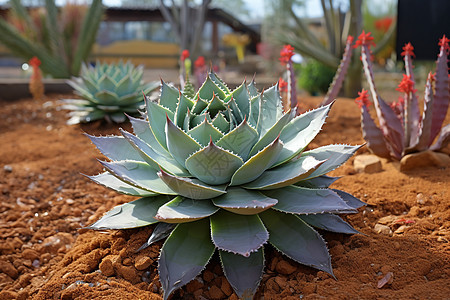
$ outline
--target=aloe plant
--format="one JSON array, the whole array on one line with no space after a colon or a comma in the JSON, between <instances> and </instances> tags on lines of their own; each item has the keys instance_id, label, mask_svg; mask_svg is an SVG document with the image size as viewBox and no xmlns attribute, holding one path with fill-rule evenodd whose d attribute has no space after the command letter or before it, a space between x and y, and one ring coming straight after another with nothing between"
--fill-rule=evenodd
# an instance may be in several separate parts
<instances>
[{"instance_id":1,"label":"aloe plant","mask_svg":"<svg viewBox=\"0 0 450 300\"><path fill-rule=\"evenodd\" d=\"M86 60L94 43L101 20L103 9L101 0L93 0L81 20L78 15L70 13L64 14L64 6L62 16L58 16L58 10L54 0L46 0L44 13L39 19L41 20L40 27L36 25L20 0L11 0L10 2L12 11L16 14L16 19L26 30L22 32L12 24L0 17L0 42L10 50L13 55L23 58L27 61L31 58L35 56L41 61L41 69L44 73L52 76L55 78L69 78L71 75L76 76L79 74L82 62ZM71 5L69 9L75 9Z\"/></svg>"},{"instance_id":2,"label":"aloe plant","mask_svg":"<svg viewBox=\"0 0 450 300\"><path fill-rule=\"evenodd\" d=\"M342 164L361 146L329 145L307 151L307 146L319 132L331 108L331 104L296 116L295 110L283 112L277 84L259 94L253 81L248 84L244 82L233 91L214 73L210 72L205 82L191 99L178 90L162 82L159 104L147 99L145 119L129 117L135 134L121 130L122 136L89 137L99 150L111 160L101 162L107 171L98 175L88 177L94 181L121 193L142 197L137 200L115 207L88 228L100 230L133 228L156 224L150 238L140 249L144 248L159 239L166 238L160 253L158 268L165 299L174 291L195 278L203 270L217 248L225 275L238 297L251 300L257 289L264 269L264 244L269 243L295 261L332 274L331 260L324 241L315 228L351 234L358 232L338 216L343 213L355 213L364 203L347 193L327 187L337 179L324 175Z\"/></svg>"},{"instance_id":3,"label":"aloe plant","mask_svg":"<svg viewBox=\"0 0 450 300\"><path fill-rule=\"evenodd\" d=\"M373 39L370 34L363 31L355 45L361 46L361 58L364 68L364 73L368 82L370 93L372 97L379 122L379 128L369 114L368 106L369 100L367 91L362 91L359 98L362 115L361 120L363 135L367 142L370 150L378 156L400 160L405 154L423 151L429 149L437 151L446 146L450 140L450 125L442 127L448 108L450 99L449 90L448 56L449 52L449 41L444 35L439 43L440 49L436 64L436 73L428 75L425 88L423 112L421 116L416 92L412 61L413 54L413 46L409 43L404 46L402 54L404 58L406 72L397 90L404 94L398 103L394 103L390 106L382 99L376 89L373 74L370 49ZM437 141L433 143L439 134Z\"/></svg>"},{"instance_id":4,"label":"aloe plant","mask_svg":"<svg viewBox=\"0 0 450 300\"><path fill-rule=\"evenodd\" d=\"M146 95L159 86L158 82L143 83L143 66L136 67L130 62L124 63L121 61L116 64L110 64L97 62L96 66L88 66L82 64L81 77L74 77L66 82L75 89L75 94L79 95L82 99L66 99L62 100L63 108L70 110L71 117L67 123L70 124L76 124L82 122L89 122L104 118L108 121L113 121L117 123L121 123L125 121L126 117L124 113L132 114L137 114L139 109L144 109L145 106L142 94Z\"/></svg>"}]
</instances>

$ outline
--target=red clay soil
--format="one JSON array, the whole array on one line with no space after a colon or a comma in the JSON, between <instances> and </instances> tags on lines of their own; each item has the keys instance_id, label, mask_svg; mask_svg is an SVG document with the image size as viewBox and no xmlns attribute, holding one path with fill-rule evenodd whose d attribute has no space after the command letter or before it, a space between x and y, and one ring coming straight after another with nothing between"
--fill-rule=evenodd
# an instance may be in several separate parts
<instances>
[{"instance_id":1,"label":"red clay soil","mask_svg":"<svg viewBox=\"0 0 450 300\"><path fill-rule=\"evenodd\" d=\"M56 101L65 95L53 95L39 101L28 99L0 103L0 299L161 299L162 292L157 273L157 259L161 242L138 253L134 251L143 244L151 233L152 228L101 232L79 229L94 222L114 206L136 199L118 194L89 181L81 173L92 175L100 172L102 168L96 159L103 158L82 132L97 135L118 134L117 126L99 122L78 126L65 126L66 112L57 109ZM361 208L359 214L348 216L347 220L363 234L350 235L324 233L331 255L336 280L327 274L298 264L267 246L266 257L266 269L256 299L450 299L450 168L425 168L401 174L396 163L383 162L383 171L373 174L355 173L351 160L329 175L342 176L332 187L344 190L367 202L368 206ZM311 146L339 143L363 144L359 124L359 110L352 100L340 99L333 107L327 124ZM218 259L215 255L204 272L181 290L175 293L172 299L237 299L221 270ZM301 99L303 107L310 108L317 106L321 98ZM388 226L393 233L375 233L374 226L378 223ZM379 280L387 276L391 277L387 284L379 288ZM369 152L365 147L359 153Z\"/></svg>"}]
</instances>

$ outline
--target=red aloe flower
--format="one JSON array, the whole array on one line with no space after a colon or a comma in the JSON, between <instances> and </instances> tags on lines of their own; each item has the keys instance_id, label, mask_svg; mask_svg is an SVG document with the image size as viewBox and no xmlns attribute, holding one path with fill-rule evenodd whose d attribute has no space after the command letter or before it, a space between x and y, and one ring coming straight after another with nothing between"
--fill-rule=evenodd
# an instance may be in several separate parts
<instances>
[{"instance_id":1,"label":"red aloe flower","mask_svg":"<svg viewBox=\"0 0 450 300\"><path fill-rule=\"evenodd\" d=\"M359 108L362 108L363 106L368 107L371 105L368 94L368 90L361 89L363 90L360 92L358 92L359 97L356 98L355 101L358 104Z\"/></svg>"},{"instance_id":2,"label":"red aloe flower","mask_svg":"<svg viewBox=\"0 0 450 300\"><path fill-rule=\"evenodd\" d=\"M414 89L414 83L411 79L411 76L409 76L405 74L403 74L403 78L398 87L396 90L401 92L408 93L413 92L414 94L417 90L418 89Z\"/></svg>"},{"instance_id":3,"label":"red aloe flower","mask_svg":"<svg viewBox=\"0 0 450 300\"><path fill-rule=\"evenodd\" d=\"M354 37L351 35L350 34L347 38L347 42L350 42L350 44L353 43Z\"/></svg>"},{"instance_id":4,"label":"red aloe flower","mask_svg":"<svg viewBox=\"0 0 450 300\"><path fill-rule=\"evenodd\" d=\"M390 17L386 17L375 21L375 27L376 29L384 32L385 33L388 31L393 21L394 20Z\"/></svg>"},{"instance_id":5,"label":"red aloe flower","mask_svg":"<svg viewBox=\"0 0 450 300\"><path fill-rule=\"evenodd\" d=\"M185 59L187 59L190 55L189 50L185 49L186 50L183 50L180 58L182 62L183 61L184 63Z\"/></svg>"},{"instance_id":6,"label":"red aloe flower","mask_svg":"<svg viewBox=\"0 0 450 300\"><path fill-rule=\"evenodd\" d=\"M370 49L370 46L375 46L375 44L373 41L374 38L371 36L371 32L369 32L366 34L364 30L362 32L355 43L356 44L352 47L356 48L359 46L365 45L369 47Z\"/></svg>"},{"instance_id":7,"label":"red aloe flower","mask_svg":"<svg viewBox=\"0 0 450 300\"><path fill-rule=\"evenodd\" d=\"M278 81L280 92L284 92L288 90L287 89L288 83L281 78L279 78L279 83Z\"/></svg>"},{"instance_id":8,"label":"red aloe flower","mask_svg":"<svg viewBox=\"0 0 450 300\"><path fill-rule=\"evenodd\" d=\"M33 57L29 60L29 65L31 65L33 67L37 67L41 65L41 61L35 56Z\"/></svg>"},{"instance_id":9,"label":"red aloe flower","mask_svg":"<svg viewBox=\"0 0 450 300\"><path fill-rule=\"evenodd\" d=\"M195 68L203 68L205 65L205 58L203 56L199 56L196 60L194 64Z\"/></svg>"},{"instance_id":10,"label":"red aloe flower","mask_svg":"<svg viewBox=\"0 0 450 300\"><path fill-rule=\"evenodd\" d=\"M280 52L280 56L279 61L280 59L281 64L286 65L291 59L291 58L294 54L294 48L290 45L285 45L281 51Z\"/></svg>"},{"instance_id":11,"label":"red aloe flower","mask_svg":"<svg viewBox=\"0 0 450 300\"><path fill-rule=\"evenodd\" d=\"M439 45L440 47L444 47L444 50L448 53L450 49L449 42L450 42L450 38L449 40L445 35L445 33L442 38L439 41Z\"/></svg>"},{"instance_id":12,"label":"red aloe flower","mask_svg":"<svg viewBox=\"0 0 450 300\"><path fill-rule=\"evenodd\" d=\"M406 44L405 45L402 49L405 50L401 53L401 57L402 55L403 57L407 55L416 57L415 56L414 51L413 53L414 48L410 42Z\"/></svg>"}]
</instances>

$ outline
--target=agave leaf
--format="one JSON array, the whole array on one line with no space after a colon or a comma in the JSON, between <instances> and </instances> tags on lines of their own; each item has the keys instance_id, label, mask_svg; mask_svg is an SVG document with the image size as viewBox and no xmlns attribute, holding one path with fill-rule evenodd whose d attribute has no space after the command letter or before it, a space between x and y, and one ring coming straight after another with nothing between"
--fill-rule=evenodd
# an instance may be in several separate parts
<instances>
[{"instance_id":1,"label":"agave leaf","mask_svg":"<svg viewBox=\"0 0 450 300\"><path fill-rule=\"evenodd\" d=\"M161 79L161 93L160 97L159 104L164 107L167 108L174 114L176 111L179 95L179 90L173 87L168 85Z\"/></svg>"},{"instance_id":2,"label":"agave leaf","mask_svg":"<svg viewBox=\"0 0 450 300\"><path fill-rule=\"evenodd\" d=\"M347 161L357 150L364 145L355 146L347 145L339 145L329 145L317 148L303 153L302 156L308 156L310 155L314 157L318 160L326 160L323 164L316 169L313 173L309 175L306 179L310 179L319 176L323 175L337 168Z\"/></svg>"},{"instance_id":3,"label":"agave leaf","mask_svg":"<svg viewBox=\"0 0 450 300\"><path fill-rule=\"evenodd\" d=\"M208 77L219 87L224 91L227 93L230 93L230 91L229 89L223 80L216 75L216 73L212 70L210 70L209 74L208 72Z\"/></svg>"},{"instance_id":4,"label":"agave leaf","mask_svg":"<svg viewBox=\"0 0 450 300\"><path fill-rule=\"evenodd\" d=\"M216 144L221 147L225 149L229 150L238 155L245 161L248 157L250 150L256 142L258 138L258 134L254 128L249 125L245 119L242 123L222 137Z\"/></svg>"},{"instance_id":5,"label":"agave leaf","mask_svg":"<svg viewBox=\"0 0 450 300\"><path fill-rule=\"evenodd\" d=\"M256 87L255 78L254 76L251 81L247 86L249 92L250 98L253 98L260 94L259 93Z\"/></svg>"},{"instance_id":6,"label":"agave leaf","mask_svg":"<svg viewBox=\"0 0 450 300\"><path fill-rule=\"evenodd\" d=\"M98 81L94 79L87 76L86 75L92 73L90 72L89 72L81 78L72 77L73 86L71 83L71 86L78 90L78 87L82 89L86 88L89 93L93 95L94 94L100 89L97 83ZM85 85L82 87L79 85L80 84ZM70 84L70 80L68 83Z\"/></svg>"},{"instance_id":7,"label":"agave leaf","mask_svg":"<svg viewBox=\"0 0 450 300\"><path fill-rule=\"evenodd\" d=\"M86 228L98 230L115 229L127 229L141 227L159 222L153 217L156 215L158 208L170 200L169 196L163 195L157 195L159 196L141 198L137 200L117 206L108 212L100 219Z\"/></svg>"},{"instance_id":8,"label":"agave leaf","mask_svg":"<svg viewBox=\"0 0 450 300\"><path fill-rule=\"evenodd\" d=\"M438 151L447 146L450 142L450 123L442 128L439 136L435 144L433 144L430 148L430 150L434 151Z\"/></svg>"},{"instance_id":9,"label":"agave leaf","mask_svg":"<svg viewBox=\"0 0 450 300\"><path fill-rule=\"evenodd\" d=\"M235 171L244 164L243 160L238 156L213 144L212 140L208 146L191 155L186 161L186 167L192 175L199 179L207 184L216 185L224 184L229 182Z\"/></svg>"},{"instance_id":10,"label":"agave leaf","mask_svg":"<svg viewBox=\"0 0 450 300\"><path fill-rule=\"evenodd\" d=\"M280 96L277 85L275 85L270 88L262 93L259 110L258 122L256 128L260 136L263 136L278 120L283 115L283 110Z\"/></svg>"},{"instance_id":11,"label":"agave leaf","mask_svg":"<svg viewBox=\"0 0 450 300\"><path fill-rule=\"evenodd\" d=\"M208 102L212 100L214 96L214 95L220 98L221 99L225 99L226 96L224 91L217 85L212 81L210 76L208 76L203 84L200 88L197 94L201 99L204 99L208 101Z\"/></svg>"},{"instance_id":12,"label":"agave leaf","mask_svg":"<svg viewBox=\"0 0 450 300\"><path fill-rule=\"evenodd\" d=\"M246 118L240 110L233 97L227 104L233 115L236 120L237 123L240 123Z\"/></svg>"},{"instance_id":13,"label":"agave leaf","mask_svg":"<svg viewBox=\"0 0 450 300\"><path fill-rule=\"evenodd\" d=\"M166 130L166 135L167 147L170 153L175 160L181 165L185 168L185 162L188 157L194 153L201 149L201 145L199 144L186 133L174 124L167 117Z\"/></svg>"},{"instance_id":14,"label":"agave leaf","mask_svg":"<svg viewBox=\"0 0 450 300\"><path fill-rule=\"evenodd\" d=\"M290 111L282 116L268 131L263 135L253 147L251 150L249 155L252 156L262 149L268 145L279 136L282 130L286 125L289 122L295 117L295 111Z\"/></svg>"},{"instance_id":15,"label":"agave leaf","mask_svg":"<svg viewBox=\"0 0 450 300\"><path fill-rule=\"evenodd\" d=\"M283 143L283 149L275 165L279 165L291 159L301 153L306 146L311 142L320 131L330 110L332 104L320 107L305 113L295 118L286 125L281 132L280 139Z\"/></svg>"},{"instance_id":16,"label":"agave leaf","mask_svg":"<svg viewBox=\"0 0 450 300\"><path fill-rule=\"evenodd\" d=\"M135 91L132 92L126 95L119 97L119 94L118 97L119 99L117 103L116 104L120 107L133 105L142 105L142 109L143 107L144 109L145 105L144 97L141 92Z\"/></svg>"},{"instance_id":17,"label":"agave leaf","mask_svg":"<svg viewBox=\"0 0 450 300\"><path fill-rule=\"evenodd\" d=\"M197 95L196 100L192 109L192 113L195 114L201 114L204 109L208 106L208 102L202 99Z\"/></svg>"},{"instance_id":18,"label":"agave leaf","mask_svg":"<svg viewBox=\"0 0 450 300\"><path fill-rule=\"evenodd\" d=\"M223 137L223 134L209 122L208 121L206 117L203 122L187 132L187 134L200 144L203 146L207 146L211 140L214 142L218 141L219 139Z\"/></svg>"},{"instance_id":19,"label":"agave leaf","mask_svg":"<svg viewBox=\"0 0 450 300\"><path fill-rule=\"evenodd\" d=\"M150 128L148 121L128 116L129 119L133 128L133 130L134 134L142 140L146 142L154 151L166 157L171 157L170 153L163 147L161 145L156 139L153 133Z\"/></svg>"},{"instance_id":20,"label":"agave leaf","mask_svg":"<svg viewBox=\"0 0 450 300\"><path fill-rule=\"evenodd\" d=\"M138 137L132 134L121 129L119 129L122 134L125 138L145 161L156 170L161 168L172 174L179 176L188 176L190 175L188 171L178 163L175 159L163 156L159 154L151 148L148 144L143 141Z\"/></svg>"},{"instance_id":21,"label":"agave leaf","mask_svg":"<svg viewBox=\"0 0 450 300\"><path fill-rule=\"evenodd\" d=\"M278 202L276 199L270 198L264 195L257 191L246 190L238 187L231 187L227 189L227 193L211 200L217 206L233 213L245 215L250 215L257 214L272 207Z\"/></svg>"},{"instance_id":22,"label":"agave leaf","mask_svg":"<svg viewBox=\"0 0 450 300\"><path fill-rule=\"evenodd\" d=\"M212 241L218 249L241 255L249 258L250 253L257 251L263 244L267 242L269 235L258 215L239 215L223 210L222 210L210 217Z\"/></svg>"},{"instance_id":23,"label":"agave leaf","mask_svg":"<svg viewBox=\"0 0 450 300\"><path fill-rule=\"evenodd\" d=\"M357 211L341 199L337 193L328 189L311 189L294 186L290 186L281 189L266 191L263 192L264 195L278 200L278 203L272 208L279 211L296 214L312 214L328 212L339 213L352 213Z\"/></svg>"},{"instance_id":24,"label":"agave leaf","mask_svg":"<svg viewBox=\"0 0 450 300\"><path fill-rule=\"evenodd\" d=\"M183 128L184 124L185 117L187 113L187 111L192 109L194 103L193 101L189 99L180 92L179 97L179 102L177 106L174 118L174 124L187 131L190 128Z\"/></svg>"},{"instance_id":25,"label":"agave leaf","mask_svg":"<svg viewBox=\"0 0 450 300\"><path fill-rule=\"evenodd\" d=\"M166 223L161 222L157 223L151 235L147 241L139 248L134 252L138 252L148 247L154 243L160 240L167 238L175 227L177 225Z\"/></svg>"},{"instance_id":26,"label":"agave leaf","mask_svg":"<svg viewBox=\"0 0 450 300\"><path fill-rule=\"evenodd\" d=\"M346 222L341 219L340 217L333 214L319 214L315 215L303 215L299 216L300 219L312 226L325 230L333 232L351 234L357 234L361 232L359 232Z\"/></svg>"},{"instance_id":27,"label":"agave leaf","mask_svg":"<svg viewBox=\"0 0 450 300\"><path fill-rule=\"evenodd\" d=\"M331 190L335 192L343 199L341 200L343 200L351 207L355 209L359 208L363 206L367 205L367 204L350 194L340 190L334 189Z\"/></svg>"},{"instance_id":28,"label":"agave leaf","mask_svg":"<svg viewBox=\"0 0 450 300\"><path fill-rule=\"evenodd\" d=\"M254 295L256 292L262 278L264 267L264 252L262 247L258 251L251 253L249 257L245 257L241 255L231 253L224 251L219 251L221 261L223 270L226 277L239 299L248 300L252 300Z\"/></svg>"},{"instance_id":29,"label":"agave leaf","mask_svg":"<svg viewBox=\"0 0 450 300\"><path fill-rule=\"evenodd\" d=\"M213 205L210 201L196 200L178 196L169 202L168 202L159 208L155 218L160 221L168 223L179 223L190 222L205 218L212 215L217 212L219 208Z\"/></svg>"},{"instance_id":30,"label":"agave leaf","mask_svg":"<svg viewBox=\"0 0 450 300\"><path fill-rule=\"evenodd\" d=\"M132 90L130 89L131 83L131 79L129 75L124 75L118 82L115 88L115 90L118 96L121 97L128 94Z\"/></svg>"},{"instance_id":31,"label":"agave leaf","mask_svg":"<svg viewBox=\"0 0 450 300\"><path fill-rule=\"evenodd\" d=\"M433 115L431 129L431 135L429 145L431 145L434 140L439 133L441 129L443 123L446 117L450 101L449 88L448 58L447 60L448 51L444 44L447 44L447 48L449 43L444 43L444 38L443 37L442 43L436 64L435 86L435 90L433 102Z\"/></svg>"},{"instance_id":32,"label":"agave leaf","mask_svg":"<svg viewBox=\"0 0 450 300\"><path fill-rule=\"evenodd\" d=\"M145 197L148 196L153 196L158 194L145 190L144 190L128 184L120 180L110 173L109 172L105 172L94 176L90 176L86 175L88 178L101 185L114 190L120 193L128 195Z\"/></svg>"},{"instance_id":33,"label":"agave leaf","mask_svg":"<svg viewBox=\"0 0 450 300\"><path fill-rule=\"evenodd\" d=\"M72 118L67 121L67 124L70 125L77 124L81 122L90 122L96 120L103 119L106 114L105 112L98 110L94 110L96 111L78 112L71 112L72 117Z\"/></svg>"},{"instance_id":34,"label":"agave leaf","mask_svg":"<svg viewBox=\"0 0 450 300\"><path fill-rule=\"evenodd\" d=\"M102 136L98 137L85 134L100 151L104 155L111 160L114 161L124 160L127 159L139 161L144 161L125 138L118 136Z\"/></svg>"},{"instance_id":35,"label":"agave leaf","mask_svg":"<svg viewBox=\"0 0 450 300\"><path fill-rule=\"evenodd\" d=\"M224 185L210 186L199 180L191 178L177 177L171 175L161 170L158 172L158 176L174 191L179 195L189 198L194 199L208 199L216 197L226 193L226 186Z\"/></svg>"},{"instance_id":36,"label":"agave leaf","mask_svg":"<svg viewBox=\"0 0 450 300\"><path fill-rule=\"evenodd\" d=\"M187 224L179 224L172 232L165 242L161 250L158 268L160 280L164 293L164 300L167 300L171 293L189 282L197 276L204 268L214 253L215 248L210 239L209 223L207 219L203 219L198 221Z\"/></svg>"},{"instance_id":37,"label":"agave leaf","mask_svg":"<svg viewBox=\"0 0 450 300\"><path fill-rule=\"evenodd\" d=\"M368 110L366 106L361 107L361 126L363 134L363 138L366 140L368 148L376 155L380 157L389 158L391 157L391 152L388 147L392 149L392 155L395 156L395 152L390 145L386 143L385 137L380 129L376 125L374 121L370 115Z\"/></svg>"},{"instance_id":38,"label":"agave leaf","mask_svg":"<svg viewBox=\"0 0 450 300\"><path fill-rule=\"evenodd\" d=\"M206 109L207 112L209 112L210 117L213 118L216 116L219 111L222 111L226 109L226 107L222 99L217 96L214 94Z\"/></svg>"},{"instance_id":39,"label":"agave leaf","mask_svg":"<svg viewBox=\"0 0 450 300\"><path fill-rule=\"evenodd\" d=\"M278 158L283 148L283 146L278 137L273 143L269 145L265 148L249 159L236 171L231 180L231 186L241 185L252 181L259 177L265 171L269 168L273 166L274 163Z\"/></svg>"},{"instance_id":40,"label":"agave leaf","mask_svg":"<svg viewBox=\"0 0 450 300\"><path fill-rule=\"evenodd\" d=\"M108 114L108 115L113 121L113 122L117 123L121 123L125 122L126 118L126 117L123 112L115 112L117 113Z\"/></svg>"},{"instance_id":41,"label":"agave leaf","mask_svg":"<svg viewBox=\"0 0 450 300\"><path fill-rule=\"evenodd\" d=\"M223 113L218 113L214 119L212 121L212 125L222 132L223 133L228 132L230 125L229 123L224 116Z\"/></svg>"},{"instance_id":42,"label":"agave leaf","mask_svg":"<svg viewBox=\"0 0 450 300\"><path fill-rule=\"evenodd\" d=\"M97 82L97 86L98 86L100 90L111 91L115 91L116 89L117 82L114 81L111 77L106 74L104 74ZM113 66L112 64L111 67Z\"/></svg>"},{"instance_id":43,"label":"agave leaf","mask_svg":"<svg viewBox=\"0 0 450 300\"><path fill-rule=\"evenodd\" d=\"M429 73L426 83L425 87L424 98L424 107L421 120L420 119L419 130L417 140L412 142L412 147L405 149L405 153L417 151L422 151L428 148L428 147L432 141L430 141L431 137L431 130L433 115L433 94L432 79L432 75L433 74Z\"/></svg>"},{"instance_id":44,"label":"agave leaf","mask_svg":"<svg viewBox=\"0 0 450 300\"><path fill-rule=\"evenodd\" d=\"M130 161L124 161L108 162L100 161L101 164L110 172L119 179L129 184L148 191L156 193L161 194L175 195L176 193L168 187L168 185L157 176L157 171L146 163L142 162L134 161L128 160Z\"/></svg>"},{"instance_id":45,"label":"agave leaf","mask_svg":"<svg viewBox=\"0 0 450 300\"><path fill-rule=\"evenodd\" d=\"M98 99L97 100L97 103L100 103L106 105L113 105L119 102L119 98L117 94L116 93L109 90L102 90L94 94L94 98Z\"/></svg>"},{"instance_id":46,"label":"agave leaf","mask_svg":"<svg viewBox=\"0 0 450 300\"><path fill-rule=\"evenodd\" d=\"M300 263L326 272L334 276L332 272L331 261L325 242L318 233L297 216L283 213L272 210L268 210L260 214L261 219L268 230L270 235L269 242L277 249L292 259Z\"/></svg>"},{"instance_id":47,"label":"agave leaf","mask_svg":"<svg viewBox=\"0 0 450 300\"><path fill-rule=\"evenodd\" d=\"M288 186L297 182L307 177L322 164L326 161L317 161L314 157L302 157L295 161L287 163L275 168L266 171L259 177L255 180L249 183L243 185L244 188L251 189L265 190L268 189L277 189L283 187Z\"/></svg>"},{"instance_id":48,"label":"agave leaf","mask_svg":"<svg viewBox=\"0 0 450 300\"><path fill-rule=\"evenodd\" d=\"M259 95L258 95L250 99L250 110L248 122L254 127L256 128L256 127L258 123L259 113L259 109L261 100L261 96Z\"/></svg>"},{"instance_id":49,"label":"agave leaf","mask_svg":"<svg viewBox=\"0 0 450 300\"><path fill-rule=\"evenodd\" d=\"M92 87L88 87L85 82L82 83L77 80L79 78L72 78L71 80L67 80L67 84L68 84L75 90L75 94L79 95L83 98L95 103L98 103L98 100L93 97L93 94L99 90L94 85L93 89L96 89L91 92L90 89Z\"/></svg>"},{"instance_id":50,"label":"agave leaf","mask_svg":"<svg viewBox=\"0 0 450 300\"><path fill-rule=\"evenodd\" d=\"M231 93L232 97L234 100L239 110L242 114L244 116L248 116L250 112L250 97L248 89L246 85L246 81L244 79L244 82Z\"/></svg>"},{"instance_id":51,"label":"agave leaf","mask_svg":"<svg viewBox=\"0 0 450 300\"><path fill-rule=\"evenodd\" d=\"M152 132L158 142L163 148L168 149L166 138L166 131L165 133L166 125L166 120L168 119L173 120L174 116L174 113L168 109L157 104L153 102L151 102L149 98L146 98L146 105L149 124Z\"/></svg>"},{"instance_id":52,"label":"agave leaf","mask_svg":"<svg viewBox=\"0 0 450 300\"><path fill-rule=\"evenodd\" d=\"M193 128L201 124L205 119L210 122L212 121L212 120L208 112L204 112L203 114L197 115L191 114L190 120L190 124L189 128Z\"/></svg>"},{"instance_id":53,"label":"agave leaf","mask_svg":"<svg viewBox=\"0 0 450 300\"><path fill-rule=\"evenodd\" d=\"M333 183L341 177L331 177L326 175L322 175L322 176L317 177L306 180L301 181L295 184L296 185L301 187L310 188L327 188Z\"/></svg>"}]
</instances>

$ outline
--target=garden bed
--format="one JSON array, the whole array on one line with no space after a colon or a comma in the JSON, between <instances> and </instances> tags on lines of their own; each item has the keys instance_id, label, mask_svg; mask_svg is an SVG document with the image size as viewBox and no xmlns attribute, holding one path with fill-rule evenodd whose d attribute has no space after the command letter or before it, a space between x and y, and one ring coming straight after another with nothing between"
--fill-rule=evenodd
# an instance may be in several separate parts
<instances>
[{"instance_id":1,"label":"garden bed","mask_svg":"<svg viewBox=\"0 0 450 300\"><path fill-rule=\"evenodd\" d=\"M99 122L77 126L66 126L66 112L57 109L56 101L69 95L51 95L37 102L29 98L11 102L0 102L0 299L160 299L162 294L157 273L157 258L161 242L140 252L134 253L147 239L152 228L130 230L97 232L81 228L94 222L114 206L136 199L118 194L90 181L81 174L98 174L102 169L96 159L103 158L83 132L95 135L118 134L118 126ZM266 270L255 299L390 299L448 299L450 292L450 173L448 168L423 168L401 174L396 163L383 161L383 171L373 174L355 173L351 160L329 175L342 176L332 187L347 191L369 204L356 215L351 215L346 218L362 235L324 234L332 257L332 264L337 281L326 273L302 266L276 252L273 248L268 247L266 253ZM310 146L314 147L332 143L360 144L364 142L361 135L359 110L352 100L340 99L334 105L326 125ZM173 299L237 299L221 270L217 256L214 256L204 272L181 290L175 293ZM316 107L322 98L303 98L299 101L306 108ZM379 288L379 281L390 272L394 275L392 281ZM388 226L387 230L377 234L374 229L377 224ZM364 146L357 154L369 152ZM129 124L123 124L124 129L131 130ZM445 125L450 122L449 113Z\"/></svg>"}]
</instances>

